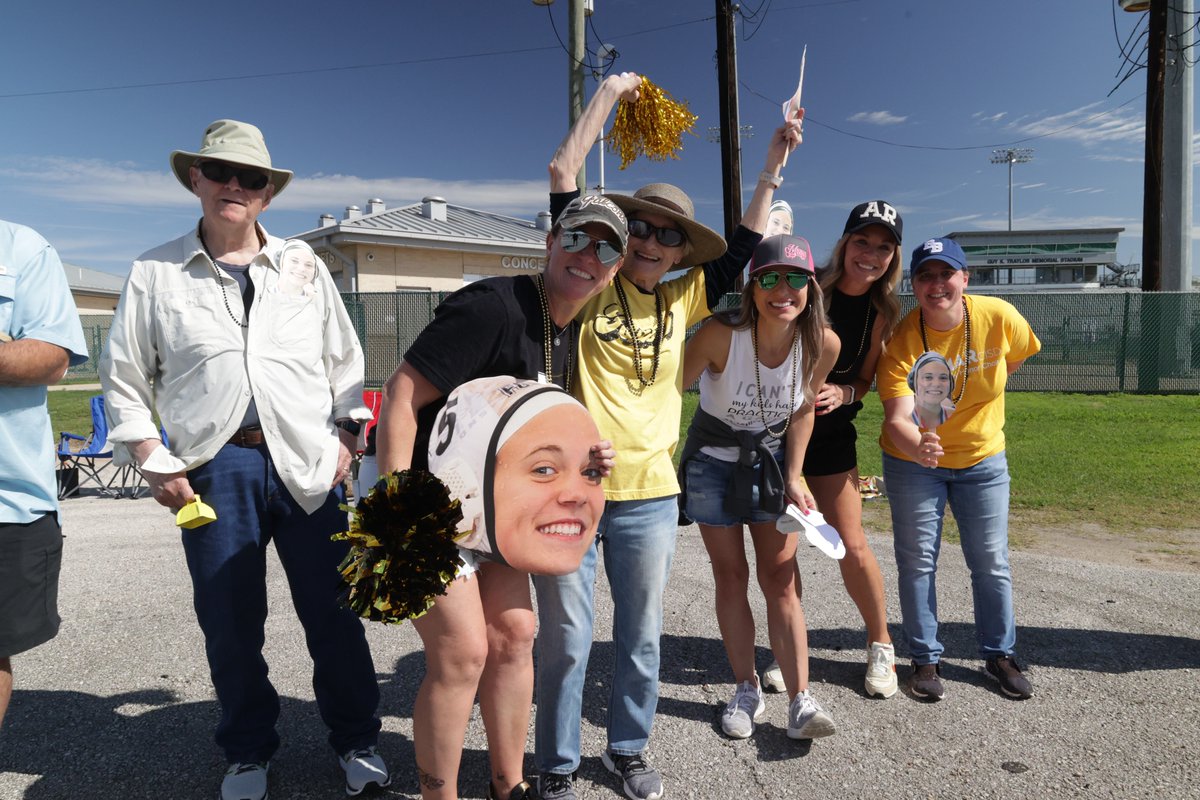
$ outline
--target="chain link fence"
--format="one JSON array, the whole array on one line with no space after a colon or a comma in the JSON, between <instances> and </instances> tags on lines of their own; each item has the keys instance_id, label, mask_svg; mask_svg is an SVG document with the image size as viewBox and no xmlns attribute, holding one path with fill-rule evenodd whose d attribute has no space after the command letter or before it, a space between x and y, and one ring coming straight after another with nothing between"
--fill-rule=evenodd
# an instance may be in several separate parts
<instances>
[{"instance_id":1,"label":"chain link fence","mask_svg":"<svg viewBox=\"0 0 1200 800\"><path fill-rule=\"evenodd\" d=\"M1008 388L1015 391L1102 393L1117 392L1142 393L1200 394L1200 293L1091 292L999 295L1022 312L1042 342L1043 350L1009 379ZM432 317L435 308L448 293L424 292L347 293L342 296L366 356L366 386L379 387L386 381L411 343ZM82 321L92 360L67 372L68 380L95 380L97 361L108 334L111 316L82 316ZM905 313L916 305L911 294L900 297ZM737 302L736 295L727 296L722 305Z\"/></svg>"}]
</instances>

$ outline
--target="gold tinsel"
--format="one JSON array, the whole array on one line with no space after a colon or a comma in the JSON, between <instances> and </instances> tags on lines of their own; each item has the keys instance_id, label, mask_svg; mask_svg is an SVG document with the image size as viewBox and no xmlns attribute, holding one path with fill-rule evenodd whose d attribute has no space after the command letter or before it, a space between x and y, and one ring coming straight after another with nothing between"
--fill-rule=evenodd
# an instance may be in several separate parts
<instances>
[{"instance_id":1,"label":"gold tinsel","mask_svg":"<svg viewBox=\"0 0 1200 800\"><path fill-rule=\"evenodd\" d=\"M677 153L682 147L682 134L691 132L698 117L690 112L687 104L676 101L660 87L643 77L637 102L621 100L608 139L610 151L619 154L621 159L620 169L624 169L640 155L659 161L678 158Z\"/></svg>"}]
</instances>

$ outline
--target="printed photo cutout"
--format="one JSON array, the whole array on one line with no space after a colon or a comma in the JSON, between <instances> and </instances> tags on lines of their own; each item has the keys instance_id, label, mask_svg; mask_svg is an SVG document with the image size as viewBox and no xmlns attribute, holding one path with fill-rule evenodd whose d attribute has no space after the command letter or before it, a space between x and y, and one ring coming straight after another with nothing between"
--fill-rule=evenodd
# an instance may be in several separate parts
<instances>
[{"instance_id":1,"label":"printed photo cutout","mask_svg":"<svg viewBox=\"0 0 1200 800\"><path fill-rule=\"evenodd\" d=\"M557 386L504 376L472 380L452 391L436 419L429 447L429 468L462 504L463 519L459 531L468 533L458 541L460 547L523 572L542 575L564 575L576 570L593 542L605 503L600 472L591 459L591 449L601 438L592 417L580 403Z\"/></svg>"},{"instance_id":2,"label":"printed photo cutout","mask_svg":"<svg viewBox=\"0 0 1200 800\"><path fill-rule=\"evenodd\" d=\"M914 393L914 407L911 420L922 430L932 431L945 422L955 409L952 399L955 388L955 379L951 365L947 359L938 352L926 351L917 359L907 377L908 386Z\"/></svg>"},{"instance_id":3,"label":"printed photo cutout","mask_svg":"<svg viewBox=\"0 0 1200 800\"><path fill-rule=\"evenodd\" d=\"M283 295L311 297L316 291L314 283L317 271L317 256L311 247L305 242L297 240L288 240L281 249L279 257L279 277L276 288Z\"/></svg>"}]
</instances>

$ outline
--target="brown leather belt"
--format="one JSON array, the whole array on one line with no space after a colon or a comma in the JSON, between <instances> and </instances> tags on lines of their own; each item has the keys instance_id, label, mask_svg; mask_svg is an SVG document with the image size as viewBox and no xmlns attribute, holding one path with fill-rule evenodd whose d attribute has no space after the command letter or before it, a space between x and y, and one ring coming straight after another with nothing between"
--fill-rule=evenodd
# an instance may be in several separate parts
<instances>
[{"instance_id":1,"label":"brown leather belt","mask_svg":"<svg viewBox=\"0 0 1200 800\"><path fill-rule=\"evenodd\" d=\"M238 429L227 443L241 447L258 447L264 443L264 438L261 426L249 426Z\"/></svg>"}]
</instances>

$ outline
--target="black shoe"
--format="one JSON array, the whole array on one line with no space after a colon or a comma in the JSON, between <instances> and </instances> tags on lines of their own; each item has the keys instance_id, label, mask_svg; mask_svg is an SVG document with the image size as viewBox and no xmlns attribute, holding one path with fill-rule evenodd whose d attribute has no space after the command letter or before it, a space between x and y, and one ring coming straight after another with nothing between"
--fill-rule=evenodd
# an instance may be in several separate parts
<instances>
[{"instance_id":1,"label":"black shoe","mask_svg":"<svg viewBox=\"0 0 1200 800\"><path fill-rule=\"evenodd\" d=\"M574 774L542 773L538 779L537 796L545 800L578 800L573 787Z\"/></svg>"},{"instance_id":2,"label":"black shoe","mask_svg":"<svg viewBox=\"0 0 1200 800\"><path fill-rule=\"evenodd\" d=\"M1024 675L1014 656L992 656L986 660L984 670L989 676L998 681L1002 693L1009 697L1017 699L1028 699L1032 697L1033 693L1031 684Z\"/></svg>"},{"instance_id":3,"label":"black shoe","mask_svg":"<svg viewBox=\"0 0 1200 800\"><path fill-rule=\"evenodd\" d=\"M940 677L940 663L934 663L919 665L914 662L909 680L910 689L916 697L930 701L941 701L945 695L945 690Z\"/></svg>"},{"instance_id":4,"label":"black shoe","mask_svg":"<svg viewBox=\"0 0 1200 800\"><path fill-rule=\"evenodd\" d=\"M537 795L532 786L527 781L522 781L513 788L507 800L537 800ZM499 800L495 793L491 783L489 780L486 796L487 800Z\"/></svg>"}]
</instances>

